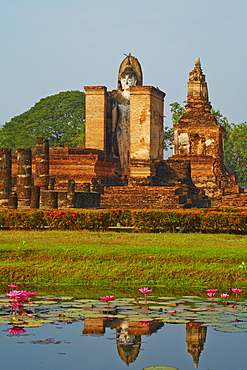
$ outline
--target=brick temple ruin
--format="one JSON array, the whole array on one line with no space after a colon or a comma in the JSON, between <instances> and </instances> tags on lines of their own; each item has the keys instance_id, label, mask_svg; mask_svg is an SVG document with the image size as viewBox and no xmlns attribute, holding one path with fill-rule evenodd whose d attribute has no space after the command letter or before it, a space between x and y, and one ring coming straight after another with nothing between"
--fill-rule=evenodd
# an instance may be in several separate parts
<instances>
[{"instance_id":1,"label":"brick temple ruin","mask_svg":"<svg viewBox=\"0 0 247 370\"><path fill-rule=\"evenodd\" d=\"M224 164L224 128L219 125L211 111L206 80L198 57L189 76L187 99L184 113L181 117L178 124L174 125L173 154L168 160L163 160L163 125L165 93L152 86L143 86L142 69L138 59L129 54L122 62L119 68L117 90L110 91L104 86L85 86L86 96L86 148L49 148L49 142L44 138L37 138L35 149L19 149L12 154L9 148L0 148L0 207L5 208L28 207L35 208L114 208L131 209L211 207L247 207L247 196L238 185L234 173L229 172Z\"/></svg>"}]
</instances>

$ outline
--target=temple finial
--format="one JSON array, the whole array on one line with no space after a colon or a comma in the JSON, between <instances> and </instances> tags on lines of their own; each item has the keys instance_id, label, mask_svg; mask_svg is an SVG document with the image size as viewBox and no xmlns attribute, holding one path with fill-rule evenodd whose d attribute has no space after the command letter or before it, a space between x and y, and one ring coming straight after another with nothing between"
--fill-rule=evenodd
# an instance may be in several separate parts
<instances>
[{"instance_id":1,"label":"temple finial","mask_svg":"<svg viewBox=\"0 0 247 370\"><path fill-rule=\"evenodd\" d=\"M201 69L201 65L200 58L197 58L195 59L194 68L199 69Z\"/></svg>"}]
</instances>

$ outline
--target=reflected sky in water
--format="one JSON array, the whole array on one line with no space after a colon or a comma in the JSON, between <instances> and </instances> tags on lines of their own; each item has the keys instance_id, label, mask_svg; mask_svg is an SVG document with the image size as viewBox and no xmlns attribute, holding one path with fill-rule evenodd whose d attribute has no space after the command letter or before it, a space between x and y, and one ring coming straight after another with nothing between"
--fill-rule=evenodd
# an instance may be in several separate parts
<instances>
[{"instance_id":1,"label":"reflected sky in water","mask_svg":"<svg viewBox=\"0 0 247 370\"><path fill-rule=\"evenodd\" d=\"M137 344L140 349L135 361L128 366L119 355L117 348L117 341L116 328L106 327L105 334L101 336L93 335L83 335L84 321L79 321L71 324L62 324L55 325L49 324L36 328L26 328L26 332L17 337L9 335L8 329L11 325L1 325L0 329L1 351L1 370L8 370L16 369L21 370L52 370L56 369L63 370L71 369L76 370L82 369L89 370L120 370L124 369L139 370L149 366L169 366L176 367L180 370L194 370L192 354L188 353L188 343L186 343L186 324L166 324L150 336L141 335L141 345ZM198 370L247 370L247 356L246 347L247 333L223 333L214 331L213 327L207 327L205 346L201 352L198 366ZM47 339L52 338L49 344L35 344L30 342ZM58 340L61 344L54 344Z\"/></svg>"}]
</instances>

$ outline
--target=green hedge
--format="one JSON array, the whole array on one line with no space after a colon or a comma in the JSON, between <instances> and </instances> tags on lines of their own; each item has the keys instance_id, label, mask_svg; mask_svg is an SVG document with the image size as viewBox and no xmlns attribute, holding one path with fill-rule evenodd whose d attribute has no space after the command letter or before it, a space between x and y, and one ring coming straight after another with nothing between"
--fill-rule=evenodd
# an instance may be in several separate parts
<instances>
[{"instance_id":1,"label":"green hedge","mask_svg":"<svg viewBox=\"0 0 247 370\"><path fill-rule=\"evenodd\" d=\"M46 228L58 230L81 230L85 229L95 231L107 229L110 226L133 226L136 231L143 232L211 232L220 233L222 232L247 234L247 210L225 209L203 209L181 210L77 210L63 210L59 209L55 210L6 210L0 210L0 228L5 229L46 229Z\"/></svg>"}]
</instances>

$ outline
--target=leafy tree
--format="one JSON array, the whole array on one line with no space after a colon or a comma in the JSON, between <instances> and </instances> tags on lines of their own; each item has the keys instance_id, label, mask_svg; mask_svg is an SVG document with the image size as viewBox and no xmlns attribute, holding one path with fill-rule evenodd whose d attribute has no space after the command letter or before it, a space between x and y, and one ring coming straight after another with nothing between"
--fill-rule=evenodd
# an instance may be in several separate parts
<instances>
[{"instance_id":1,"label":"leafy tree","mask_svg":"<svg viewBox=\"0 0 247 370\"><path fill-rule=\"evenodd\" d=\"M225 144L225 160L227 168L232 171L236 172L238 182L241 186L247 184L247 170L246 172L247 166L247 122L244 122L240 124L231 124L231 129L227 133Z\"/></svg>"},{"instance_id":2,"label":"leafy tree","mask_svg":"<svg viewBox=\"0 0 247 370\"><path fill-rule=\"evenodd\" d=\"M173 102L175 103L171 103L170 106L171 107L170 109L172 114L171 119L172 117L172 124L178 124L179 120L183 113L185 113L185 108L181 106L178 102Z\"/></svg>"},{"instance_id":3,"label":"leafy tree","mask_svg":"<svg viewBox=\"0 0 247 370\"><path fill-rule=\"evenodd\" d=\"M170 149L172 149L172 141L174 129L169 127L165 127L164 134L164 150L166 151Z\"/></svg>"},{"instance_id":4,"label":"leafy tree","mask_svg":"<svg viewBox=\"0 0 247 370\"><path fill-rule=\"evenodd\" d=\"M13 118L8 122L4 124L0 131L0 147L10 147L14 151L18 148L31 148L35 146L35 141L36 137L46 137L49 141L51 147L76 147L84 145L85 108L85 93L78 91L66 91L42 99L27 111Z\"/></svg>"}]
</instances>

